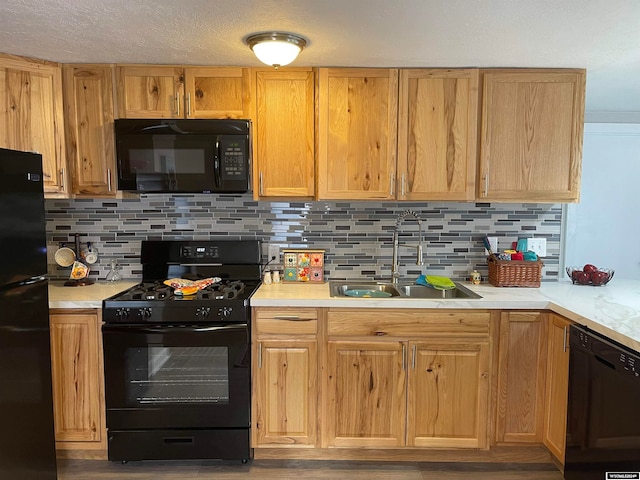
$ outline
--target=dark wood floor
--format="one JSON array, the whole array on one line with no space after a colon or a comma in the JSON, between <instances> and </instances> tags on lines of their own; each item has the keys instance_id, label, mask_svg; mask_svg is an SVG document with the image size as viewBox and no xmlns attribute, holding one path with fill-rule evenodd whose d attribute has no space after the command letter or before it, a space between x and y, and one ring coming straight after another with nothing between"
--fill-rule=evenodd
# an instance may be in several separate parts
<instances>
[{"instance_id":1,"label":"dark wood floor","mask_svg":"<svg viewBox=\"0 0 640 480\"><path fill-rule=\"evenodd\" d=\"M409 462L372 462L350 461L298 460L255 460L245 465L237 462L132 462L124 464L98 460L59 459L58 458L58 480L138 480L142 479L165 480L238 480L242 479L279 480L335 480L350 479L373 480L512 480L562 480L563 476L551 463L469 463Z\"/></svg>"}]
</instances>

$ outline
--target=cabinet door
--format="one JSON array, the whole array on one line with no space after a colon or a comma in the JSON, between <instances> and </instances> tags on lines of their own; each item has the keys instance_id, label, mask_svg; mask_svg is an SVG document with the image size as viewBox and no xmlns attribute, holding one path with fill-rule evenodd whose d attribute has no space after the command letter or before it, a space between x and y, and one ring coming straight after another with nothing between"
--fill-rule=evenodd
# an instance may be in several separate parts
<instances>
[{"instance_id":1,"label":"cabinet door","mask_svg":"<svg viewBox=\"0 0 640 480\"><path fill-rule=\"evenodd\" d=\"M479 191L481 199L495 201L569 202L579 200L585 93L585 70L499 70L484 72L483 77L483 91Z\"/></svg>"},{"instance_id":2,"label":"cabinet door","mask_svg":"<svg viewBox=\"0 0 640 480\"><path fill-rule=\"evenodd\" d=\"M118 118L184 118L183 97L183 69L179 67L157 66L118 66L117 71L117 86Z\"/></svg>"},{"instance_id":3,"label":"cabinet door","mask_svg":"<svg viewBox=\"0 0 640 480\"><path fill-rule=\"evenodd\" d=\"M67 197L67 174L65 166L61 68L56 64L43 62L6 55L0 55L0 146L6 148L41 153L43 162L44 190L48 197Z\"/></svg>"},{"instance_id":4,"label":"cabinet door","mask_svg":"<svg viewBox=\"0 0 640 480\"><path fill-rule=\"evenodd\" d=\"M54 413L55 437L57 442L98 442L102 440L103 429L101 412L103 408L103 398L102 347L96 313L50 314Z\"/></svg>"},{"instance_id":5,"label":"cabinet door","mask_svg":"<svg viewBox=\"0 0 640 480\"><path fill-rule=\"evenodd\" d=\"M544 443L560 462L564 463L566 435L567 402L568 394L569 356L568 332L569 327L573 322L555 314L551 313L549 317L548 344L548 358L546 376L547 393L546 402L544 433Z\"/></svg>"},{"instance_id":6,"label":"cabinet door","mask_svg":"<svg viewBox=\"0 0 640 480\"><path fill-rule=\"evenodd\" d=\"M321 68L319 72L319 90L317 180L319 199L391 199L395 197L395 175L397 140L398 88L398 71L394 69L340 68Z\"/></svg>"},{"instance_id":7,"label":"cabinet door","mask_svg":"<svg viewBox=\"0 0 640 480\"><path fill-rule=\"evenodd\" d=\"M255 119L253 143L254 161L254 198L269 197L313 197L315 190L314 170L315 166L314 93L314 72L310 69L253 69L252 74L252 97L255 102L253 119Z\"/></svg>"},{"instance_id":8,"label":"cabinet door","mask_svg":"<svg viewBox=\"0 0 640 480\"><path fill-rule=\"evenodd\" d=\"M325 421L328 446L351 447L396 447L404 445L406 413L406 344L402 342L367 342L329 341L328 348L327 370L325 375L326 389L327 415Z\"/></svg>"},{"instance_id":9,"label":"cabinet door","mask_svg":"<svg viewBox=\"0 0 640 480\"><path fill-rule=\"evenodd\" d=\"M63 69L65 115L66 149L68 161L72 174L72 185L73 193L79 196L114 196L116 192L115 176L114 132L113 128L114 118L112 68L104 65L66 65Z\"/></svg>"},{"instance_id":10,"label":"cabinet door","mask_svg":"<svg viewBox=\"0 0 640 480\"><path fill-rule=\"evenodd\" d=\"M487 431L489 380L489 343L462 342L449 342L445 340L439 340L435 343L427 342L410 343L411 364L409 369L408 394L407 445L416 447L469 448L485 448L487 441Z\"/></svg>"},{"instance_id":11,"label":"cabinet door","mask_svg":"<svg viewBox=\"0 0 640 480\"><path fill-rule=\"evenodd\" d=\"M545 379L547 352L546 319L545 314L538 312L505 312L501 314L498 367L498 386L496 442L529 442L538 443L542 441L545 391Z\"/></svg>"},{"instance_id":12,"label":"cabinet door","mask_svg":"<svg viewBox=\"0 0 640 480\"><path fill-rule=\"evenodd\" d=\"M267 446L311 446L316 444L317 420L317 345L315 340L259 340L257 363L254 376L254 447Z\"/></svg>"},{"instance_id":13,"label":"cabinet door","mask_svg":"<svg viewBox=\"0 0 640 480\"><path fill-rule=\"evenodd\" d=\"M476 152L478 113L478 69L449 70L445 69L402 69L400 73L400 109L398 123L398 200L455 200L468 201L475 199L476 171Z\"/></svg>"},{"instance_id":14,"label":"cabinet door","mask_svg":"<svg viewBox=\"0 0 640 480\"><path fill-rule=\"evenodd\" d=\"M185 107L185 118L225 118L242 119L249 118L249 69L236 67L190 67L185 69L185 88L186 92Z\"/></svg>"}]
</instances>

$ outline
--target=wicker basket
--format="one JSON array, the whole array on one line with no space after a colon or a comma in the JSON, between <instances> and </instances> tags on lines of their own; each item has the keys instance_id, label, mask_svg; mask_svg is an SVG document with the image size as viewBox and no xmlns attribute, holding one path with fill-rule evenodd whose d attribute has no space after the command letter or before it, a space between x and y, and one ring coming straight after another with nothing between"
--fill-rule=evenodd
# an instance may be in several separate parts
<instances>
[{"instance_id":1,"label":"wicker basket","mask_svg":"<svg viewBox=\"0 0 640 480\"><path fill-rule=\"evenodd\" d=\"M541 273L543 264L542 260L532 261L506 260L499 260L493 255L488 258L489 282L496 287L540 287Z\"/></svg>"}]
</instances>

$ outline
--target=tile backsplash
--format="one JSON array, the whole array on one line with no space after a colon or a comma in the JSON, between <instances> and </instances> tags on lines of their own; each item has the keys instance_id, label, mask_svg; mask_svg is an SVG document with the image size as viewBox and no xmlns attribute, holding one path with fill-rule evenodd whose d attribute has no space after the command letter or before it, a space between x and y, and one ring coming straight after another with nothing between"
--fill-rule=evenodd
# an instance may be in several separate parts
<instances>
[{"instance_id":1,"label":"tile backsplash","mask_svg":"<svg viewBox=\"0 0 640 480\"><path fill-rule=\"evenodd\" d=\"M435 202L350 202L340 201L278 202L254 201L250 194L234 195L178 194L148 195L133 199L111 200L100 199L46 200L48 249L54 251L62 242L73 247L73 235L78 232L82 243L91 242L99 253L99 261L92 266L91 277L104 279L112 259L118 260L123 278L139 279L142 275L139 254L142 239L178 240L259 238L263 243L263 259L267 260L267 244L276 244L282 248L309 248L325 250L325 279L388 279L391 273L392 239L398 216L406 210L413 210L422 220L424 266L416 266L416 249L410 247L418 243L418 223L409 216L399 226L400 248L400 272L412 279L423 273L447 276L457 280L467 278L470 271L476 268L486 279L487 267L482 238L486 234L498 237L500 249L508 248L519 237L537 237L547 239L547 249L542 276L542 281L554 281L558 278L562 208L556 204L503 204ZM50 277L68 277L69 270L52 263L48 266ZM282 257L278 265L282 271Z\"/></svg>"}]
</instances>

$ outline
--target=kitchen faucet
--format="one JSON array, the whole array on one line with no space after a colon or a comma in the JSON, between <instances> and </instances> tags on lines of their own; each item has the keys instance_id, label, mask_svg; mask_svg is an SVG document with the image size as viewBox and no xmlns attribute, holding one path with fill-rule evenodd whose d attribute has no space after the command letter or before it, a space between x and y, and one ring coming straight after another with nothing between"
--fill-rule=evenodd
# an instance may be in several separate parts
<instances>
[{"instance_id":1,"label":"kitchen faucet","mask_svg":"<svg viewBox=\"0 0 640 480\"><path fill-rule=\"evenodd\" d=\"M406 245L417 249L416 250L417 256L416 265L423 265L422 229L421 224L421 218L413 211L407 210L400 214L396 220L396 224L393 236L393 250L391 272L391 279L392 283L397 283L400 276L398 269L398 256L399 240L398 233L400 225L405 219L407 217L412 217L418 222L419 230L418 245Z\"/></svg>"}]
</instances>

